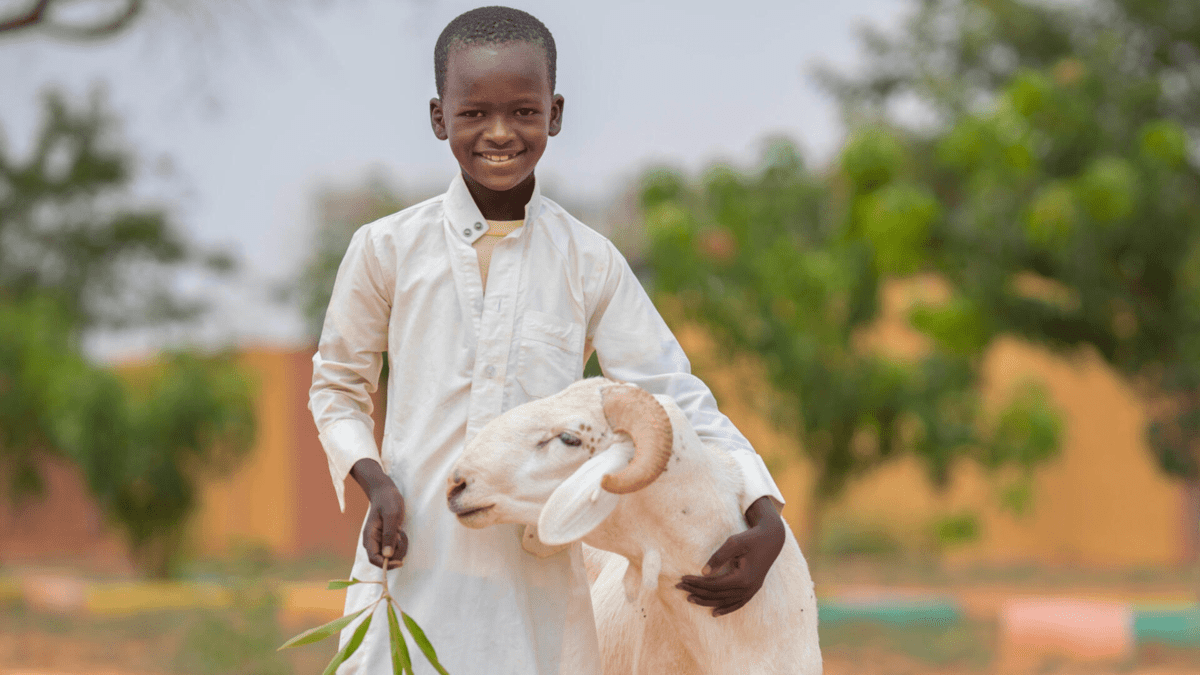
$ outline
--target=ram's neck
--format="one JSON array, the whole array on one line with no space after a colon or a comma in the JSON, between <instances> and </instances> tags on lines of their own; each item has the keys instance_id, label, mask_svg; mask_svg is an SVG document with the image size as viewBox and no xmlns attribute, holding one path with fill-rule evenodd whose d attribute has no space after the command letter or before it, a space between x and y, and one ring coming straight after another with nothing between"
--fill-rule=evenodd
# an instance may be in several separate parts
<instances>
[{"instance_id":1,"label":"ram's neck","mask_svg":"<svg viewBox=\"0 0 1200 675\"><path fill-rule=\"evenodd\" d=\"M690 426L676 418L684 414L671 405L668 410L672 418L676 439L672 457L665 472L651 485L637 492L624 496L610 517L584 540L589 545L620 554L640 569L647 555L658 555L661 561L660 574L673 585L682 575L699 574L711 555L730 535L744 530L746 525L738 503L743 480L736 464L722 451L703 445Z\"/></svg>"}]
</instances>

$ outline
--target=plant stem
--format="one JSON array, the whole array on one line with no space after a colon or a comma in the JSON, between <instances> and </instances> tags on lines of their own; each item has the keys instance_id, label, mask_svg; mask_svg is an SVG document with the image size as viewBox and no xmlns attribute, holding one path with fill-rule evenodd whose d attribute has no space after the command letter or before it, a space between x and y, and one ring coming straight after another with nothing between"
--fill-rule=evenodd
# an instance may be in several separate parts
<instances>
[{"instance_id":1,"label":"plant stem","mask_svg":"<svg viewBox=\"0 0 1200 675\"><path fill-rule=\"evenodd\" d=\"M382 571L383 569L383 574L381 582L382 592L381 599L385 599L389 603L393 602L388 589L387 576L388 568L390 561L390 556L384 556Z\"/></svg>"}]
</instances>

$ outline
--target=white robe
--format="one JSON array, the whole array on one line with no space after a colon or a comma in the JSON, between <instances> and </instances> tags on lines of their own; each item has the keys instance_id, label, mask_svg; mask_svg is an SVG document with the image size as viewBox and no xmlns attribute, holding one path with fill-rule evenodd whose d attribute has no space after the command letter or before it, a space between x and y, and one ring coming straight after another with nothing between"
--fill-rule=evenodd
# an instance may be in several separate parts
<instances>
[{"instance_id":1,"label":"white robe","mask_svg":"<svg viewBox=\"0 0 1200 675\"><path fill-rule=\"evenodd\" d=\"M344 482L353 464L361 458L377 458L405 498L409 551L402 567L389 573L393 597L424 629L451 675L599 675L600 661L588 587L579 543L542 559L522 548L520 527L507 524L474 531L458 524L446 505L447 473L469 439L502 411L558 391L580 378L593 349L606 376L674 397L702 438L716 441L735 456L746 478L745 509L762 495L784 502L766 467L745 438L718 409L709 389L691 373L688 359L617 248L534 189L522 226L496 244L485 296L473 242L489 228L459 174L446 193L362 227L353 238L339 269L314 363L310 402L339 502L344 512ZM386 616L380 607L361 647L337 673L391 674ZM374 444L370 394L377 387L384 350L390 359L385 433L381 450ZM346 612L359 610L378 597L378 585L360 584L347 589ZM360 539L352 576L377 581L381 570L368 562ZM434 673L410 642L416 674ZM344 645L354 625L341 634Z\"/></svg>"}]
</instances>

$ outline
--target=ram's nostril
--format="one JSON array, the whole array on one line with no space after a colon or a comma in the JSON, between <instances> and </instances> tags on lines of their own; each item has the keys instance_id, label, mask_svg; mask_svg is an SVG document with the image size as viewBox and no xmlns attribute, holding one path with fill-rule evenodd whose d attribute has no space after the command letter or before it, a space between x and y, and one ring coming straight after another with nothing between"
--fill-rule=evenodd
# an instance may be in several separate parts
<instances>
[{"instance_id":1,"label":"ram's nostril","mask_svg":"<svg viewBox=\"0 0 1200 675\"><path fill-rule=\"evenodd\" d=\"M462 492L467 486L467 482L464 480L456 476L453 481L448 491L448 498L452 499Z\"/></svg>"}]
</instances>

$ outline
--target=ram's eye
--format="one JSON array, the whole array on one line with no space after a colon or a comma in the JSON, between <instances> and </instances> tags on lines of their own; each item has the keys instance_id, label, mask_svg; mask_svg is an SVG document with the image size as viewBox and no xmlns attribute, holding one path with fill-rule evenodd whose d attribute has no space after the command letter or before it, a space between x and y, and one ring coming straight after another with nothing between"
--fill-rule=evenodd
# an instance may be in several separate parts
<instances>
[{"instance_id":1,"label":"ram's eye","mask_svg":"<svg viewBox=\"0 0 1200 675\"><path fill-rule=\"evenodd\" d=\"M581 445L581 439L567 432L563 432L559 435L559 439L565 444L571 446L577 446Z\"/></svg>"}]
</instances>

